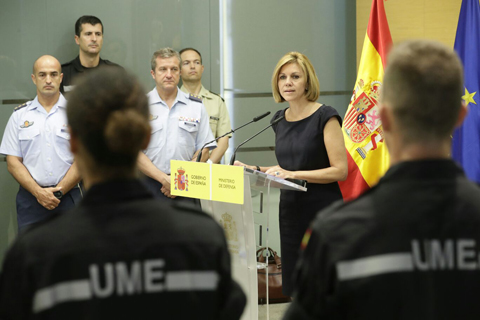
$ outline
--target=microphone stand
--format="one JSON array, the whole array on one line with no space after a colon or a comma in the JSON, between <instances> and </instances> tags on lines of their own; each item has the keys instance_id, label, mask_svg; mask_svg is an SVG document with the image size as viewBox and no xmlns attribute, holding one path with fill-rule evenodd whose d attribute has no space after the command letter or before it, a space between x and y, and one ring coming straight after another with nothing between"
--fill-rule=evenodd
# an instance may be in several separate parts
<instances>
[{"instance_id":1,"label":"microphone stand","mask_svg":"<svg viewBox=\"0 0 480 320\"><path fill-rule=\"evenodd\" d=\"M246 126L247 125L260 120L267 116L272 112L269 111L267 112L254 118L253 119L253 120L237 128L232 130L217 138L204 144L197 155L196 162L200 162L201 157L203 149L209 144L217 141L221 138L222 138Z\"/></svg>"},{"instance_id":2,"label":"microphone stand","mask_svg":"<svg viewBox=\"0 0 480 320\"><path fill-rule=\"evenodd\" d=\"M235 158L236 153L240 147L260 134L269 128L276 124L283 119L284 119L284 116L281 116L274 121L268 126L263 129L254 135L243 142L239 145L238 145L233 154L230 160L230 165L233 165Z\"/></svg>"}]
</instances>

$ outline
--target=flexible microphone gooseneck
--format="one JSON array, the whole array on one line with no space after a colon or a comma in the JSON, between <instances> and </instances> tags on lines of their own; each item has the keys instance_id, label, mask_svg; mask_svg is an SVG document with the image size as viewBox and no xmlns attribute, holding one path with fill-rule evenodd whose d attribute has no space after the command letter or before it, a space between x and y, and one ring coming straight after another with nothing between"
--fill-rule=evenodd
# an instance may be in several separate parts
<instances>
[{"instance_id":1,"label":"flexible microphone gooseneck","mask_svg":"<svg viewBox=\"0 0 480 320\"><path fill-rule=\"evenodd\" d=\"M251 123L256 122L264 118L270 114L271 112L269 111L265 113L256 117L251 121L235 129L232 129L232 130L217 138L204 144L200 150L197 156L196 162L200 162L201 157L203 149L209 144L217 141L221 138L222 138L231 133L233 133L238 130Z\"/></svg>"},{"instance_id":2,"label":"flexible microphone gooseneck","mask_svg":"<svg viewBox=\"0 0 480 320\"><path fill-rule=\"evenodd\" d=\"M239 145L238 145L233 154L230 160L230 165L233 165L235 158L236 153L239 148L246 143L257 136L264 131L276 124L283 119L284 119L284 116L281 116L272 122L271 124L260 131L243 142Z\"/></svg>"}]
</instances>

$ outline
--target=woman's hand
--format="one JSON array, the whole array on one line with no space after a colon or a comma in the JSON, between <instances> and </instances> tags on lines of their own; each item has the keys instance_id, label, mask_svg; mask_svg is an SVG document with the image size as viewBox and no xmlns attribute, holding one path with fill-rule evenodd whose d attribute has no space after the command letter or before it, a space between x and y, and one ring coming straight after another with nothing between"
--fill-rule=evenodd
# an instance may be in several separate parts
<instances>
[{"instance_id":1,"label":"woman's hand","mask_svg":"<svg viewBox=\"0 0 480 320\"><path fill-rule=\"evenodd\" d=\"M294 179L294 172L286 170L277 165L277 166L270 167L266 172L268 174L284 179L290 178Z\"/></svg>"},{"instance_id":2,"label":"woman's hand","mask_svg":"<svg viewBox=\"0 0 480 320\"><path fill-rule=\"evenodd\" d=\"M234 162L234 166L242 166L252 170L256 170L256 167L255 166L251 166L243 163L237 160Z\"/></svg>"}]
</instances>

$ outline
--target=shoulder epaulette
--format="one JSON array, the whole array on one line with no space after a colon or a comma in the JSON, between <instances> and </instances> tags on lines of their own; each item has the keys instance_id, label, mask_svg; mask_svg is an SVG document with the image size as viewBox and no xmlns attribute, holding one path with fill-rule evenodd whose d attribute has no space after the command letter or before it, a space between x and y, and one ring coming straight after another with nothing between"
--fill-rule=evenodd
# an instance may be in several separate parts
<instances>
[{"instance_id":1,"label":"shoulder epaulette","mask_svg":"<svg viewBox=\"0 0 480 320\"><path fill-rule=\"evenodd\" d=\"M28 102L26 102L14 108L14 111L17 111L23 108L28 106Z\"/></svg>"},{"instance_id":2,"label":"shoulder epaulette","mask_svg":"<svg viewBox=\"0 0 480 320\"><path fill-rule=\"evenodd\" d=\"M191 94L189 94L189 99L194 101L202 103L202 98L199 96Z\"/></svg>"},{"instance_id":3,"label":"shoulder epaulette","mask_svg":"<svg viewBox=\"0 0 480 320\"><path fill-rule=\"evenodd\" d=\"M211 91L208 91L214 95L218 96L224 103L225 101L222 96L221 96L218 94Z\"/></svg>"}]
</instances>

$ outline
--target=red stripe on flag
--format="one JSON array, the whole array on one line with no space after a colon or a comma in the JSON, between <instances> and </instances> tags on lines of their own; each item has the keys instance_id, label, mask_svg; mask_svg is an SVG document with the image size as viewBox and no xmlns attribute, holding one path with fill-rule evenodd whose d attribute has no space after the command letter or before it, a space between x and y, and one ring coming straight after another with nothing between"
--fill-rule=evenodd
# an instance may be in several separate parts
<instances>
[{"instance_id":1,"label":"red stripe on flag","mask_svg":"<svg viewBox=\"0 0 480 320\"><path fill-rule=\"evenodd\" d=\"M375 47L381 58L384 70L386 66L386 60L387 54L392 44L392 40L385 12L383 0L373 0L367 32L369 38L374 47Z\"/></svg>"},{"instance_id":2,"label":"red stripe on flag","mask_svg":"<svg viewBox=\"0 0 480 320\"><path fill-rule=\"evenodd\" d=\"M360 195L365 191L369 189L369 187L362 175L357 165L351 155L347 149L348 169L348 179L344 181L338 181L343 196L345 201L350 201L356 198Z\"/></svg>"},{"instance_id":3,"label":"red stripe on flag","mask_svg":"<svg viewBox=\"0 0 480 320\"><path fill-rule=\"evenodd\" d=\"M356 114L357 114L356 110L352 107L348 112L346 116L345 115L344 123L344 127L349 127L353 124L356 119Z\"/></svg>"}]
</instances>

